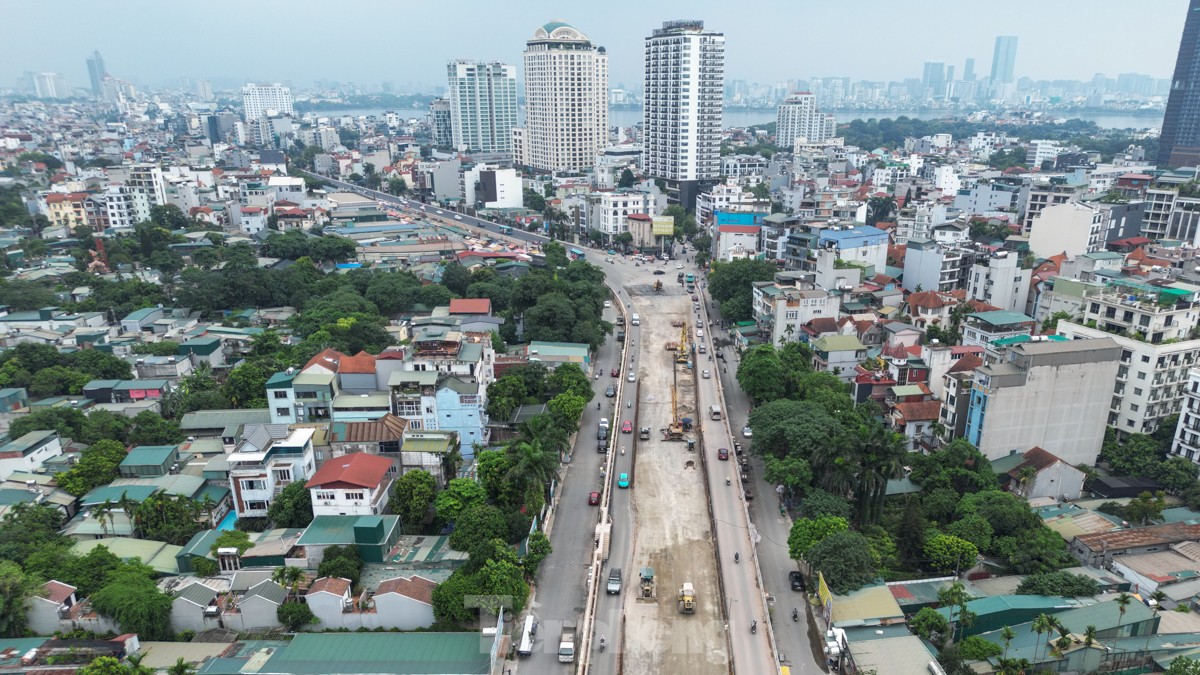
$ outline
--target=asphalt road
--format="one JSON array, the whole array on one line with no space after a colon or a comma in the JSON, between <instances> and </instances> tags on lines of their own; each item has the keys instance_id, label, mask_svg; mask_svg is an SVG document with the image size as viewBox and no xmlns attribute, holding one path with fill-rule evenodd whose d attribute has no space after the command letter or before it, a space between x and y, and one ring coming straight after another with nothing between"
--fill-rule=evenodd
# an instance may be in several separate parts
<instances>
[{"instance_id":1,"label":"asphalt road","mask_svg":"<svg viewBox=\"0 0 1200 675\"><path fill-rule=\"evenodd\" d=\"M795 673L814 675L825 672L813 654L809 622L802 594L790 590L787 573L797 566L788 556L787 541L791 520L779 514L775 487L762 480L762 463L752 459L749 488L756 497L749 505L750 523L745 520L741 490L735 485L726 486L716 451L720 447L733 448L733 442L751 443L740 436L750 409L749 399L735 382L737 360L732 349L725 349L727 361L697 362L698 369L710 368L723 385L719 393L714 379L702 380L697 394L702 411L717 403L725 412L728 427L702 416L710 480L735 672L748 673L777 672L765 629L768 622L767 601L771 600L775 639L780 661ZM587 505L588 492L602 489L600 470L605 456L596 451L595 430L600 416L607 416L616 427L615 451L628 436L619 433L620 420L632 417L622 404L635 396L626 378L628 363L620 370L622 387L620 399L605 399L604 388L615 381L607 372L616 364L621 344L611 339L601 347L595 365L604 372L595 382L600 411L593 404L586 408L571 463L565 467L551 539L554 552L542 563L533 611L540 625L533 655L519 662L522 671L562 673L566 665L557 663L557 643L562 620L582 622L598 507ZM629 470L631 457L617 454L613 476L607 476L613 525L608 567L622 567L627 591L637 572L629 567L631 523L628 490L616 489L615 474ZM332 184L434 219L440 215L448 224L465 225L499 235L499 224L415 202L319 175ZM610 644L605 653L592 652L591 673L615 673L619 645L612 644L619 634L620 602L600 589L594 639L605 634ZM584 247L589 261L605 269L609 286L617 290L619 302L629 301L622 288L640 276L653 274L648 268L605 264L603 253ZM549 238L515 228L506 237L527 242L545 243ZM753 541L764 587L760 590L749 550ZM628 345L638 340L638 327L626 326ZM730 460L727 473L737 481L736 464ZM800 621L791 621L791 608L800 608ZM758 634L749 633L749 621L758 621ZM712 329L705 327L705 339L711 349ZM615 309L606 310L606 319L615 320ZM741 563L732 563L733 551L741 554ZM616 400L622 401L619 412L612 407ZM708 318L708 302L704 303L704 318ZM703 301L708 296L698 288ZM720 321L716 311L711 320Z\"/></svg>"}]
</instances>

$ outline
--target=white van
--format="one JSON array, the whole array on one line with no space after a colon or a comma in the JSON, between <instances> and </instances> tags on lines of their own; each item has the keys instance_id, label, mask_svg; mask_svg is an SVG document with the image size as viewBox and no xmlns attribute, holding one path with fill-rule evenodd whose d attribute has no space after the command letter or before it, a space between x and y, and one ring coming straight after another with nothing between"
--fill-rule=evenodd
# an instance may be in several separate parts
<instances>
[{"instance_id":1,"label":"white van","mask_svg":"<svg viewBox=\"0 0 1200 675\"><path fill-rule=\"evenodd\" d=\"M533 641L537 628L537 623L532 615L528 615L525 620L518 647L517 652L519 656L526 657L532 655L533 645Z\"/></svg>"},{"instance_id":2,"label":"white van","mask_svg":"<svg viewBox=\"0 0 1200 675\"><path fill-rule=\"evenodd\" d=\"M635 326L640 324L640 317L637 313L631 314L631 319L630 323Z\"/></svg>"},{"instance_id":3,"label":"white van","mask_svg":"<svg viewBox=\"0 0 1200 675\"><path fill-rule=\"evenodd\" d=\"M709 409L710 418L713 420L721 420L721 411L720 407L716 406L710 406Z\"/></svg>"}]
</instances>

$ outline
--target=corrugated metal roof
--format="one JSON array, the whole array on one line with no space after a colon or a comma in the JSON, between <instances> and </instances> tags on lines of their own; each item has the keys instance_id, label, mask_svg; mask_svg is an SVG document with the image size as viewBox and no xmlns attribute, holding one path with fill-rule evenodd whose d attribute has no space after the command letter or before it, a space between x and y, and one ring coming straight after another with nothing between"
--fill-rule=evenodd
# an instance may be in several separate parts
<instances>
[{"instance_id":1,"label":"corrugated metal roof","mask_svg":"<svg viewBox=\"0 0 1200 675\"><path fill-rule=\"evenodd\" d=\"M835 626L841 623L852 625L860 625L864 623L880 622L887 620L903 619L903 612L888 587L884 585L877 585L863 588L845 595L838 595L833 598L832 621Z\"/></svg>"},{"instance_id":2,"label":"corrugated metal roof","mask_svg":"<svg viewBox=\"0 0 1200 675\"><path fill-rule=\"evenodd\" d=\"M275 652L258 671L265 673L288 673L294 675L324 675L328 673L398 675L419 673L431 675L446 674L487 674L491 668L487 651L481 651L478 633L299 633L288 646Z\"/></svg>"}]
</instances>

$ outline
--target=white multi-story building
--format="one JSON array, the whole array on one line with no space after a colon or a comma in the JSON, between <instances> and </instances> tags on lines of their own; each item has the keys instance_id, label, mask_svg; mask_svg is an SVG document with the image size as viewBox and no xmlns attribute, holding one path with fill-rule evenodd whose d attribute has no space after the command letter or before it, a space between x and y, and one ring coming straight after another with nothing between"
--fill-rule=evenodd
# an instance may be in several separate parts
<instances>
[{"instance_id":1,"label":"white multi-story building","mask_svg":"<svg viewBox=\"0 0 1200 675\"><path fill-rule=\"evenodd\" d=\"M249 122L258 119L271 112L289 116L294 115L293 98L290 88L278 84L264 85L250 84L243 86L242 95L245 120Z\"/></svg>"},{"instance_id":2,"label":"white multi-story building","mask_svg":"<svg viewBox=\"0 0 1200 675\"><path fill-rule=\"evenodd\" d=\"M635 214L653 215L654 198L649 193L633 189L618 189L611 191L599 191L588 194L588 208L587 221L590 227L599 231L609 238L628 230L627 216Z\"/></svg>"},{"instance_id":3,"label":"white multi-story building","mask_svg":"<svg viewBox=\"0 0 1200 675\"><path fill-rule=\"evenodd\" d=\"M457 60L448 64L448 93L451 121L452 144L455 149L508 154L512 152L512 130L517 124L516 67L498 62L484 63L466 60Z\"/></svg>"},{"instance_id":4,"label":"white multi-story building","mask_svg":"<svg viewBox=\"0 0 1200 675\"><path fill-rule=\"evenodd\" d=\"M148 197L151 206L162 205L166 203L166 185L162 168L154 164L141 164L131 167L126 184L142 190Z\"/></svg>"},{"instance_id":5,"label":"white multi-story building","mask_svg":"<svg viewBox=\"0 0 1200 675\"><path fill-rule=\"evenodd\" d=\"M713 225L715 212L726 212L739 210L735 205L748 205L756 202L752 194L744 191L742 187L732 182L713 186L701 193L696 202L695 212L698 224L702 227L707 227Z\"/></svg>"},{"instance_id":6,"label":"white multi-story building","mask_svg":"<svg viewBox=\"0 0 1200 675\"><path fill-rule=\"evenodd\" d=\"M1040 259L1064 253L1071 258L1100 250L1104 246L1108 209L1095 207L1076 201L1045 207L1033 220L1029 236L1030 251Z\"/></svg>"},{"instance_id":7,"label":"white multi-story building","mask_svg":"<svg viewBox=\"0 0 1200 675\"><path fill-rule=\"evenodd\" d=\"M460 176L460 190L464 203L480 208L490 209L497 208L520 208L523 203L523 195L521 179L514 168L501 168L495 165L479 164L462 169Z\"/></svg>"},{"instance_id":8,"label":"white multi-story building","mask_svg":"<svg viewBox=\"0 0 1200 675\"><path fill-rule=\"evenodd\" d=\"M101 224L106 227L131 227L136 223L145 221L150 219L150 203L148 195L141 189L124 185L110 185L102 192L94 195L90 198L99 205L97 209Z\"/></svg>"},{"instance_id":9,"label":"white multi-story building","mask_svg":"<svg viewBox=\"0 0 1200 675\"><path fill-rule=\"evenodd\" d=\"M820 143L834 136L836 132L836 125L833 115L818 112L815 93L799 92L789 95L779 106L777 112L777 122L776 145L785 148L789 148L802 139L804 143Z\"/></svg>"},{"instance_id":10,"label":"white multi-story building","mask_svg":"<svg viewBox=\"0 0 1200 675\"><path fill-rule=\"evenodd\" d=\"M1107 391L1116 373L1121 350L1114 340L1101 335L1098 339L1059 341L1038 335L1032 340L1008 348L1001 361L976 368L967 416L965 438L990 460L1040 447L1072 464L1094 464L1104 438L1104 422L1109 397Z\"/></svg>"},{"instance_id":11,"label":"white multi-story building","mask_svg":"<svg viewBox=\"0 0 1200 675\"><path fill-rule=\"evenodd\" d=\"M1053 162L1064 150L1058 141L1048 140L1031 140L1027 152L1027 165L1034 168L1040 167L1044 161L1049 161Z\"/></svg>"},{"instance_id":12,"label":"white multi-story building","mask_svg":"<svg viewBox=\"0 0 1200 675\"><path fill-rule=\"evenodd\" d=\"M33 73L31 82L36 98L65 99L71 97L71 89L65 77L55 72Z\"/></svg>"},{"instance_id":13,"label":"white multi-story building","mask_svg":"<svg viewBox=\"0 0 1200 675\"><path fill-rule=\"evenodd\" d=\"M1025 313L1028 298L1031 270L1022 268L1017 253L1009 251L995 251L985 258L980 258L972 267L969 278L969 297L1011 312Z\"/></svg>"},{"instance_id":14,"label":"white multi-story building","mask_svg":"<svg viewBox=\"0 0 1200 675\"><path fill-rule=\"evenodd\" d=\"M1175 303L1155 301L1156 294L1124 288L1106 288L1085 295L1083 323L1059 321L1057 333L1074 338L1111 336L1123 349L1113 389L1107 425L1122 433L1154 433L1163 419L1181 411L1189 370L1200 363L1200 340L1190 339L1200 316L1200 306L1194 293L1184 292L1173 295ZM1158 293L1172 294L1175 290L1168 287ZM1135 333L1139 338L1127 337Z\"/></svg>"},{"instance_id":15,"label":"white multi-story building","mask_svg":"<svg viewBox=\"0 0 1200 675\"><path fill-rule=\"evenodd\" d=\"M586 35L566 23L553 21L537 28L524 53L526 109L526 127L514 128L513 149L515 163L546 171L581 170L592 166L596 157L608 144L608 56L604 48L592 44Z\"/></svg>"},{"instance_id":16,"label":"white multi-story building","mask_svg":"<svg viewBox=\"0 0 1200 675\"><path fill-rule=\"evenodd\" d=\"M725 38L723 34L705 30L703 21L666 21L645 40L644 63L645 68L643 127L644 167L648 175L665 180L672 197L690 210L694 209L699 182L715 180L720 174L720 147L722 124Z\"/></svg>"},{"instance_id":17,"label":"white multi-story building","mask_svg":"<svg viewBox=\"0 0 1200 675\"><path fill-rule=\"evenodd\" d=\"M754 283L752 287L752 301L755 320L761 331L770 337L770 344L777 345L800 340L803 334L801 327L816 318L838 317L838 299L830 296L826 290L815 288L802 288L796 285L786 285L778 281Z\"/></svg>"},{"instance_id":18,"label":"white multi-story building","mask_svg":"<svg viewBox=\"0 0 1200 675\"><path fill-rule=\"evenodd\" d=\"M380 515L386 513L390 489L394 479L389 475L393 468L393 459L365 452L357 452L327 460L305 485L310 491L313 516L355 515L360 516Z\"/></svg>"},{"instance_id":19,"label":"white multi-story building","mask_svg":"<svg viewBox=\"0 0 1200 675\"><path fill-rule=\"evenodd\" d=\"M226 456L229 468L228 478L238 518L265 517L272 501L286 485L299 481L307 481L315 472L315 456L313 444L314 428L301 428L289 431L286 426L271 424L247 428L243 439L233 451Z\"/></svg>"},{"instance_id":20,"label":"white multi-story building","mask_svg":"<svg viewBox=\"0 0 1200 675\"><path fill-rule=\"evenodd\" d=\"M977 254L974 249L955 245L944 245L926 238L919 237L908 240L904 263L903 287L911 292L924 291L936 291L946 293L965 288Z\"/></svg>"}]
</instances>

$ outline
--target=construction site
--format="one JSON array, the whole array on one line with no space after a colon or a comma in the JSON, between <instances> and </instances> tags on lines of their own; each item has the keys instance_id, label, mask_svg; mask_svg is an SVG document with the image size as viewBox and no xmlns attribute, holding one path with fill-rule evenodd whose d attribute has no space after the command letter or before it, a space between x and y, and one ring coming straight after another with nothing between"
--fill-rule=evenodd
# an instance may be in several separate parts
<instances>
[{"instance_id":1,"label":"construction site","mask_svg":"<svg viewBox=\"0 0 1200 675\"><path fill-rule=\"evenodd\" d=\"M639 424L652 430L649 440L639 441L633 468L633 516L635 523L631 569L640 571L638 591L624 596L621 672L637 674L666 673L728 673L728 660L715 564L714 536L711 530L704 471L699 452L704 440L699 437L694 317L691 302L683 287L657 282L625 287L632 300L631 311L642 315L638 360Z\"/></svg>"}]
</instances>

